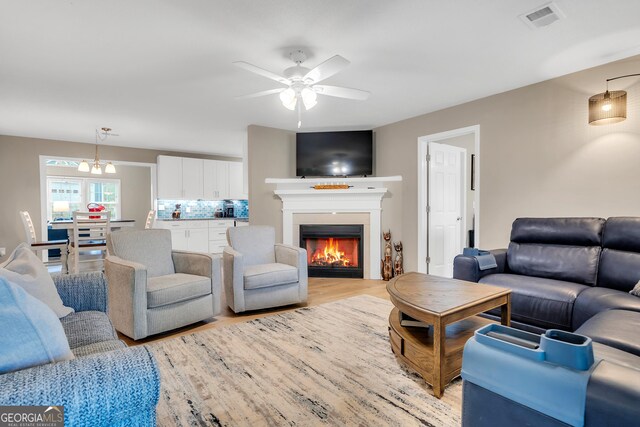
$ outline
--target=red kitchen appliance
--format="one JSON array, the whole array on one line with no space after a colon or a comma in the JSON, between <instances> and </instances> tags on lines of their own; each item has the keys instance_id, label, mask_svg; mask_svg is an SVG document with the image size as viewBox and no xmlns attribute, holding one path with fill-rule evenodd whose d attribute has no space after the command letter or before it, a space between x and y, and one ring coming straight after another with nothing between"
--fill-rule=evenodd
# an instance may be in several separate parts
<instances>
[{"instance_id":1,"label":"red kitchen appliance","mask_svg":"<svg viewBox=\"0 0 640 427\"><path fill-rule=\"evenodd\" d=\"M107 209L106 208L106 207L100 204L96 203L89 203L87 206L88 211L91 212L101 212ZM101 217L99 216L89 216L89 218L93 219L97 219Z\"/></svg>"}]
</instances>

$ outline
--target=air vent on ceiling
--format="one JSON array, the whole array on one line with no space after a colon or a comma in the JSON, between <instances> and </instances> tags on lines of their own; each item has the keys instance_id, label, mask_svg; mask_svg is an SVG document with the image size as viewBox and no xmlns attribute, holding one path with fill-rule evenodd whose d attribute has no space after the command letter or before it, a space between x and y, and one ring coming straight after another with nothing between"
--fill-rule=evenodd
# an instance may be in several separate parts
<instances>
[{"instance_id":1,"label":"air vent on ceiling","mask_svg":"<svg viewBox=\"0 0 640 427\"><path fill-rule=\"evenodd\" d=\"M555 3L548 3L519 16L521 20L531 28L534 29L547 26L560 19L564 18L564 15Z\"/></svg>"}]
</instances>

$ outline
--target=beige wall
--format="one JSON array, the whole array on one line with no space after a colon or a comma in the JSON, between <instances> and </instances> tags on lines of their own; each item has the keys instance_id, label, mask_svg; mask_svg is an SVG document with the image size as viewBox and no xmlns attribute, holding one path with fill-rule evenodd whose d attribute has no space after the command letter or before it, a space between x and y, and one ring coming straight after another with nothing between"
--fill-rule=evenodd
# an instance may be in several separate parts
<instances>
[{"instance_id":1,"label":"beige wall","mask_svg":"<svg viewBox=\"0 0 640 427\"><path fill-rule=\"evenodd\" d=\"M144 228L144 227L149 210L153 207L151 200L151 168L143 166L121 165L117 165L116 174L103 175L102 178L109 179L120 179L121 205L121 219L135 219L137 228ZM78 177L94 177L70 167L56 167L48 166L46 169L47 176Z\"/></svg>"},{"instance_id":2,"label":"beige wall","mask_svg":"<svg viewBox=\"0 0 640 427\"><path fill-rule=\"evenodd\" d=\"M0 247L6 247L8 253L25 239L22 224L18 215L18 211L23 210L29 211L36 226L36 235L40 238L40 226L41 222L40 207L40 189L39 156L44 155L56 158L71 158L86 157L89 161L93 156L95 147L91 144L84 144L71 142L0 135L0 201ZM149 163L156 163L157 156L161 154L188 157L194 157L227 160L239 160L236 158L165 151L128 148L105 145L100 148L100 158L110 160Z\"/></svg>"},{"instance_id":3,"label":"beige wall","mask_svg":"<svg viewBox=\"0 0 640 427\"><path fill-rule=\"evenodd\" d=\"M273 225L276 229L276 238L278 242L282 241L282 202L273 192L276 186L265 184L265 178L290 178L295 176L295 132L252 125L248 127L248 163L250 224L255 225Z\"/></svg>"},{"instance_id":4,"label":"beige wall","mask_svg":"<svg viewBox=\"0 0 640 427\"><path fill-rule=\"evenodd\" d=\"M609 126L590 126L587 122L587 101L590 96L604 90L605 78L638 72L640 68L640 56L554 79L385 126L376 129L378 157L378 175L402 174L404 179L393 200L383 200L383 224L397 232L393 239L402 239L404 243L406 270L414 270L417 266L417 137L478 124L480 128L479 179L480 203L480 245L484 248L504 247L508 243L511 223L518 216L593 216L640 215L640 86L637 80L621 81L617 88L628 90L628 120Z\"/></svg>"},{"instance_id":5,"label":"beige wall","mask_svg":"<svg viewBox=\"0 0 640 427\"><path fill-rule=\"evenodd\" d=\"M480 192L480 225L479 242L482 248L504 247L508 242L511 223L515 218L525 216L593 216L640 215L640 86L637 79L621 80L610 88L628 90L628 120L609 126L590 126L587 122L587 101L590 96L603 90L606 78L638 72L640 68L640 56L572 74L384 126L376 128L376 176L403 175L402 183L388 183L389 192L383 200L382 228L391 229L394 242L402 239L405 253L405 271L417 270L417 139L422 136L480 124L479 180L477 184ZM250 126L248 140L251 218L277 227L279 237L281 224L281 202L272 196L273 186L263 184L266 177L295 177L295 140L293 132Z\"/></svg>"}]
</instances>

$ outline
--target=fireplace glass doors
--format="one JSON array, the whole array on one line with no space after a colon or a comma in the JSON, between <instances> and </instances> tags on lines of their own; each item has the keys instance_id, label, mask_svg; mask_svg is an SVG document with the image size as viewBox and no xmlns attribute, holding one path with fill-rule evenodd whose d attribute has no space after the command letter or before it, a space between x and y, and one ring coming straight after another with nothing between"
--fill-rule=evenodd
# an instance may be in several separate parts
<instances>
[{"instance_id":1,"label":"fireplace glass doors","mask_svg":"<svg viewBox=\"0 0 640 427\"><path fill-rule=\"evenodd\" d=\"M363 278L363 253L362 249L363 231L363 225L300 225L300 247L307 249L307 259L308 273L310 277L330 277Z\"/></svg>"}]
</instances>

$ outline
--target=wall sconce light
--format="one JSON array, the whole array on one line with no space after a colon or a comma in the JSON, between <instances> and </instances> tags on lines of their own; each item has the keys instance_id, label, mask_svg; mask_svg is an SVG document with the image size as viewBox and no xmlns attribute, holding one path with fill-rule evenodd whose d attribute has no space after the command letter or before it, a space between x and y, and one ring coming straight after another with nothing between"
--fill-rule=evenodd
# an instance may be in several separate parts
<instances>
[{"instance_id":1,"label":"wall sconce light","mask_svg":"<svg viewBox=\"0 0 640 427\"><path fill-rule=\"evenodd\" d=\"M597 94L589 98L589 125L604 125L616 123L626 119L627 91L608 91L608 82L619 79L636 76L640 76L640 74L632 74L611 78L606 80L607 86L605 92Z\"/></svg>"}]
</instances>

